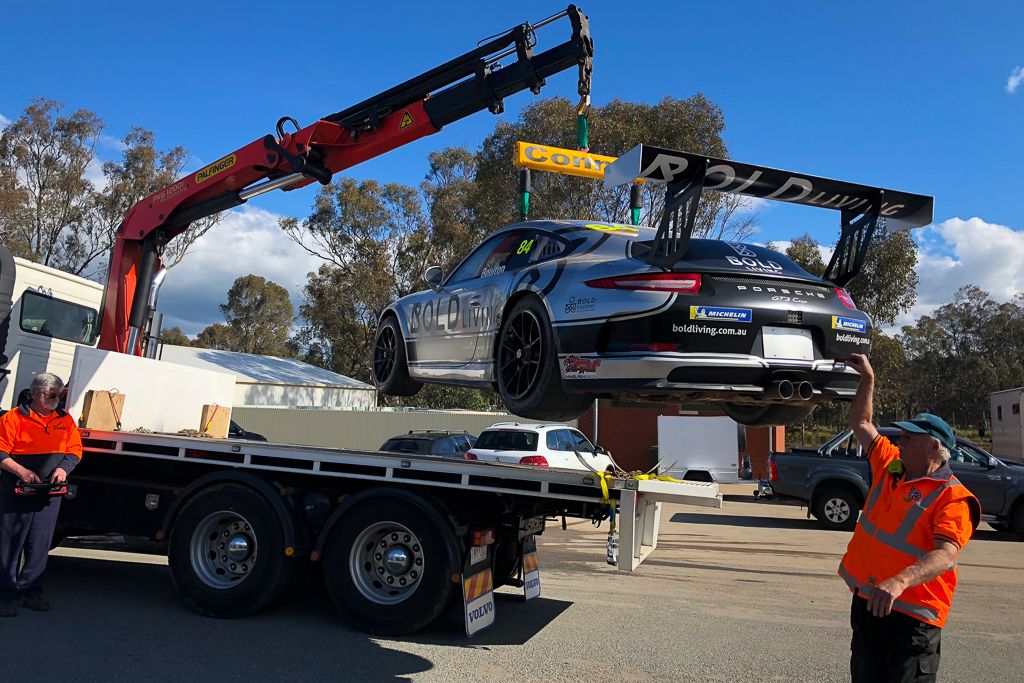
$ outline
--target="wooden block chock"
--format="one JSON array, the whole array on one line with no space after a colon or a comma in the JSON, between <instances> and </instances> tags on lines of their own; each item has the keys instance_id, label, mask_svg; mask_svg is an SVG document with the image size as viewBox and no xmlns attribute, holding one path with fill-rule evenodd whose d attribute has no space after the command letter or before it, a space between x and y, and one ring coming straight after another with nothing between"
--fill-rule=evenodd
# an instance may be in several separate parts
<instances>
[{"instance_id":1,"label":"wooden block chock","mask_svg":"<svg viewBox=\"0 0 1024 683\"><path fill-rule=\"evenodd\" d=\"M230 406L222 406L215 404L208 404L203 406L202 413L201 422L199 430L203 436L215 438L227 438L229 429L230 418L231 410Z\"/></svg>"},{"instance_id":2,"label":"wooden block chock","mask_svg":"<svg viewBox=\"0 0 1024 683\"><path fill-rule=\"evenodd\" d=\"M115 390L111 391L105 390L90 390L85 393L82 417L80 421L81 428L105 431L115 431L121 429L121 417L125 400L125 394L119 393Z\"/></svg>"}]
</instances>

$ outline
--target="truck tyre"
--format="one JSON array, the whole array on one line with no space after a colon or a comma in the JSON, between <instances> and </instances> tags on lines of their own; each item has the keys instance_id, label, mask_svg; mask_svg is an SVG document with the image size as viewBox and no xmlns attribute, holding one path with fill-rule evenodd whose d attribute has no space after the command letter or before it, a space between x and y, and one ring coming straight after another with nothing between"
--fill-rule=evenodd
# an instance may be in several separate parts
<instances>
[{"instance_id":1,"label":"truck tyre","mask_svg":"<svg viewBox=\"0 0 1024 683\"><path fill-rule=\"evenodd\" d=\"M1013 509L1011 517L1011 529L1018 538L1020 540L1024 540L1024 500L1018 500Z\"/></svg>"},{"instance_id":2,"label":"truck tyre","mask_svg":"<svg viewBox=\"0 0 1024 683\"><path fill-rule=\"evenodd\" d=\"M339 519L325 542L323 557L325 582L333 603L345 619L358 629L374 634L392 636L408 634L427 626L447 608L458 588L451 578L461 571L460 561L451 553L454 542L451 530L436 523L433 517L411 502L395 498L368 499Z\"/></svg>"},{"instance_id":3,"label":"truck tyre","mask_svg":"<svg viewBox=\"0 0 1024 683\"><path fill-rule=\"evenodd\" d=\"M240 484L227 483L202 490L184 505L171 530L168 555L172 581L186 603L202 614L215 617L230 618L250 614L266 606L279 596L288 583L294 569L294 563L284 555L285 545L282 523L267 500L250 488Z\"/></svg>"},{"instance_id":4,"label":"truck tyre","mask_svg":"<svg viewBox=\"0 0 1024 683\"><path fill-rule=\"evenodd\" d=\"M423 384L410 378L405 343L398 320L391 314L383 319L378 327L375 337L373 355L373 379L379 391L385 395L400 396L414 396L421 388Z\"/></svg>"},{"instance_id":5,"label":"truck tyre","mask_svg":"<svg viewBox=\"0 0 1024 683\"><path fill-rule=\"evenodd\" d=\"M855 528L860 510L860 504L852 491L839 487L828 487L815 494L812 512L822 526L827 529L849 531Z\"/></svg>"},{"instance_id":6,"label":"truck tyre","mask_svg":"<svg viewBox=\"0 0 1024 683\"><path fill-rule=\"evenodd\" d=\"M752 427L786 425L805 420L813 411L815 406L802 404L795 405L775 404L762 405L738 403L723 403L723 409L726 414L739 424Z\"/></svg>"},{"instance_id":7,"label":"truck tyre","mask_svg":"<svg viewBox=\"0 0 1024 683\"><path fill-rule=\"evenodd\" d=\"M543 303L534 296L527 296L515 303L503 322L497 341L495 374L499 393L507 409L513 414L531 419L561 421L573 420L583 414L593 401L593 396L582 394L569 394L563 390L552 328Z\"/></svg>"}]
</instances>

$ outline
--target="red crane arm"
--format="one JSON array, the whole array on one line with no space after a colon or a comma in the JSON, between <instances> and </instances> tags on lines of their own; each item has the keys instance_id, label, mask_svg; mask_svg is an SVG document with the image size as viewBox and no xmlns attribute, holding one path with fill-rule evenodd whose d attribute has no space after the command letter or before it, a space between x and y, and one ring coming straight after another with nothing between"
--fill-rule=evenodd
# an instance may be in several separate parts
<instances>
[{"instance_id":1,"label":"red crane arm","mask_svg":"<svg viewBox=\"0 0 1024 683\"><path fill-rule=\"evenodd\" d=\"M538 94L547 77L576 65L579 69L579 95L589 95L593 48L587 17L573 4L564 11L535 24L523 24L493 38L461 56L360 103L301 128L290 118L281 118L275 135L266 135L141 200L133 206L119 227L111 259L104 296L99 348L127 353L142 353L141 332L147 320L150 291L164 245L195 221L241 204L253 196L277 189L294 190L316 181L327 185L334 174L438 131L445 125L484 109L500 114L504 97L526 89ZM568 41L535 55L536 29L567 15L574 31ZM497 60L514 55L517 60L504 67ZM283 128L290 121L296 130L289 133Z\"/></svg>"}]
</instances>

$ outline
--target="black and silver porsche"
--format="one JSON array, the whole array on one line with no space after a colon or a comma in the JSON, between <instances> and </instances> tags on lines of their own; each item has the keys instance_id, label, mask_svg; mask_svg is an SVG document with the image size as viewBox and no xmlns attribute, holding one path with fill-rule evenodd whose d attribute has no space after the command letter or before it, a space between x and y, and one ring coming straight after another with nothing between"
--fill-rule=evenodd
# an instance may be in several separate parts
<instances>
[{"instance_id":1,"label":"black and silver porsche","mask_svg":"<svg viewBox=\"0 0 1024 683\"><path fill-rule=\"evenodd\" d=\"M623 175L668 182L668 208L659 228L584 221L527 221L494 232L449 275L432 266L423 276L431 288L403 298L386 309L379 322L372 368L381 393L411 396L424 382L495 388L513 414L543 420L577 418L596 397L716 403L742 425L785 424L802 419L821 401L853 398L859 377L842 362L852 353L869 351L873 323L841 286L857 274L880 216L899 227L928 224L932 199L671 151L641 146L605 169L606 179L622 172L621 164L637 166ZM815 205L841 205L844 216L840 241L824 278L813 276L782 254L753 244L689 238L701 187Z\"/></svg>"}]
</instances>

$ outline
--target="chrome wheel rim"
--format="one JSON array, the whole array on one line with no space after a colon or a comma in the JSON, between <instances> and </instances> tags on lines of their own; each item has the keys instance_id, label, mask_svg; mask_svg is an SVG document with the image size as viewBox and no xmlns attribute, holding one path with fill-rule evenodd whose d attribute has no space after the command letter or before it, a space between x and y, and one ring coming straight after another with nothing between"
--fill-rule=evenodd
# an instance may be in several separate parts
<instances>
[{"instance_id":1,"label":"chrome wheel rim","mask_svg":"<svg viewBox=\"0 0 1024 683\"><path fill-rule=\"evenodd\" d=\"M848 520L851 514L851 510L846 501L836 498L827 500L824 507L824 512L827 519L834 523L842 523Z\"/></svg>"},{"instance_id":2,"label":"chrome wheel rim","mask_svg":"<svg viewBox=\"0 0 1024 683\"><path fill-rule=\"evenodd\" d=\"M252 526L244 516L232 511L221 511L210 514L202 520L193 533L190 545L190 558L195 575L206 585L216 589L227 589L238 585L252 573L258 558L258 543Z\"/></svg>"},{"instance_id":3,"label":"chrome wheel rim","mask_svg":"<svg viewBox=\"0 0 1024 683\"><path fill-rule=\"evenodd\" d=\"M425 566L425 558L421 543L416 535L404 525L394 522L377 522L360 533L350 550L349 569L356 589L366 599L379 605L394 605L402 602L415 592L420 584Z\"/></svg>"},{"instance_id":4,"label":"chrome wheel rim","mask_svg":"<svg viewBox=\"0 0 1024 683\"><path fill-rule=\"evenodd\" d=\"M503 389L511 398L518 399L528 394L535 384L540 372L542 355L544 350L540 321L534 313L525 309L509 321L502 336L499 352L499 375Z\"/></svg>"}]
</instances>

